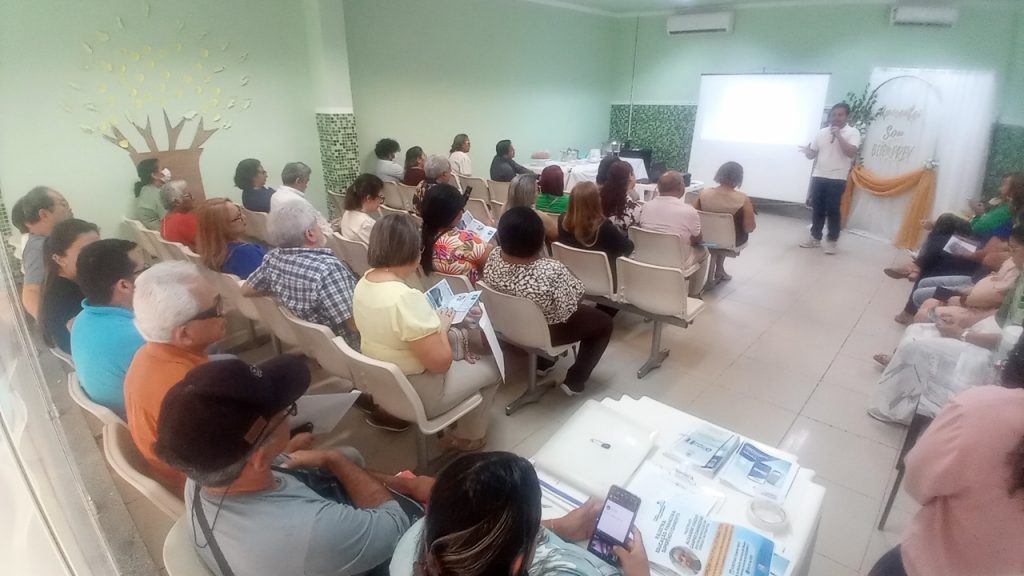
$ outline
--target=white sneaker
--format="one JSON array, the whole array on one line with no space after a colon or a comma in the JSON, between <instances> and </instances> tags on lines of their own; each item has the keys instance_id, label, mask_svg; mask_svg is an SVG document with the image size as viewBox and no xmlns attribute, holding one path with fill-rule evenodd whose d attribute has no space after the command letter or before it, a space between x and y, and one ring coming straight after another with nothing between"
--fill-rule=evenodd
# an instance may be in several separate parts
<instances>
[{"instance_id":1,"label":"white sneaker","mask_svg":"<svg viewBox=\"0 0 1024 576\"><path fill-rule=\"evenodd\" d=\"M802 248L817 248L821 246L821 241L812 237L811 237L799 245Z\"/></svg>"},{"instance_id":2,"label":"white sneaker","mask_svg":"<svg viewBox=\"0 0 1024 576\"><path fill-rule=\"evenodd\" d=\"M825 241L824 253L828 255L833 255L837 253L837 241Z\"/></svg>"}]
</instances>

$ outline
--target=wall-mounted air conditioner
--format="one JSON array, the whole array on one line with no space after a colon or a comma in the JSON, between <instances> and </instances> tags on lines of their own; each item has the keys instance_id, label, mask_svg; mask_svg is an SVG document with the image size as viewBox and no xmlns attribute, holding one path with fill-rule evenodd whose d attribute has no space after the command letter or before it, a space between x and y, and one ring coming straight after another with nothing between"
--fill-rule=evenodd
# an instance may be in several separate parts
<instances>
[{"instance_id":1,"label":"wall-mounted air conditioner","mask_svg":"<svg viewBox=\"0 0 1024 576\"><path fill-rule=\"evenodd\" d=\"M954 7L920 6L895 6L891 8L890 23L894 26L918 26L951 27L957 22L959 10Z\"/></svg>"},{"instance_id":2,"label":"wall-mounted air conditioner","mask_svg":"<svg viewBox=\"0 0 1024 576\"><path fill-rule=\"evenodd\" d=\"M708 13L691 13L669 16L667 20L667 31L669 35L717 32L731 32L733 28L734 12L710 12Z\"/></svg>"}]
</instances>

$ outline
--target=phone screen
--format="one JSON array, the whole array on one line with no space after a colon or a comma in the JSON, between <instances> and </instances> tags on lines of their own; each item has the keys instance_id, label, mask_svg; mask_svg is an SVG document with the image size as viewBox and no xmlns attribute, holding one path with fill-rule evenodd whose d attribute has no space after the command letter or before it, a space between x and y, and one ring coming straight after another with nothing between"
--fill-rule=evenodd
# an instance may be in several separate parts
<instances>
[{"instance_id":1,"label":"phone screen","mask_svg":"<svg viewBox=\"0 0 1024 576\"><path fill-rule=\"evenodd\" d=\"M623 543L628 535L634 516L634 512L629 510L621 504L608 499L597 523L597 529L604 536L616 542Z\"/></svg>"},{"instance_id":2,"label":"phone screen","mask_svg":"<svg viewBox=\"0 0 1024 576\"><path fill-rule=\"evenodd\" d=\"M640 498L616 486L612 486L596 524L595 530L588 546L589 551L608 562L614 564L618 562L613 550L615 545L624 545L628 538L640 504Z\"/></svg>"}]
</instances>

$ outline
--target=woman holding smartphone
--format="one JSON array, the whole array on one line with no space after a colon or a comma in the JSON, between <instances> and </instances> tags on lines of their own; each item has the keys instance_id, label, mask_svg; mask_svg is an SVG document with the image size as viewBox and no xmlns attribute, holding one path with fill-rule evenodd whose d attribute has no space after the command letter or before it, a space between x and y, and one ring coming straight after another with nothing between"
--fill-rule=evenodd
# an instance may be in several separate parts
<instances>
[{"instance_id":1,"label":"woman holding smartphone","mask_svg":"<svg viewBox=\"0 0 1024 576\"><path fill-rule=\"evenodd\" d=\"M624 547L615 546L614 552L620 563L620 568L610 565L571 542L589 539L601 508L600 501L594 500L560 518L541 521L541 488L533 465L523 458L507 452L465 454L447 466L437 478L432 491L426 517L410 528L398 543L390 568L392 576L479 576L495 574L530 576L577 574L583 576L649 576L650 570L640 533L634 529L631 541Z\"/></svg>"}]
</instances>

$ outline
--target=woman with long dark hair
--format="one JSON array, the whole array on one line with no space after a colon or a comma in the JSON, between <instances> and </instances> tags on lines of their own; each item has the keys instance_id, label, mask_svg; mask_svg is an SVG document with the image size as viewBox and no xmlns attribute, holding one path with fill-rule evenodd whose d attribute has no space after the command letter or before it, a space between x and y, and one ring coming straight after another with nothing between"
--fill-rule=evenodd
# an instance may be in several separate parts
<instances>
[{"instance_id":1,"label":"woman with long dark hair","mask_svg":"<svg viewBox=\"0 0 1024 576\"><path fill-rule=\"evenodd\" d=\"M425 178L425 173L424 168L426 160L426 156L423 150L420 146L413 146L407 150L404 166L404 175L402 183L408 186L418 186Z\"/></svg>"},{"instance_id":2,"label":"woman with long dark hair","mask_svg":"<svg viewBox=\"0 0 1024 576\"><path fill-rule=\"evenodd\" d=\"M382 179L373 174L365 173L357 177L345 192L344 209L339 225L340 233L345 239L369 244L371 233L376 222L375 215L379 217L379 209L383 202L382 192L384 185Z\"/></svg>"},{"instance_id":3,"label":"woman with long dark hair","mask_svg":"<svg viewBox=\"0 0 1024 576\"><path fill-rule=\"evenodd\" d=\"M270 201L275 190L266 185L268 174L259 159L249 158L241 161L237 165L233 181L235 186L242 191L242 205L248 210L268 213L270 209Z\"/></svg>"},{"instance_id":4,"label":"woman with long dark hair","mask_svg":"<svg viewBox=\"0 0 1024 576\"><path fill-rule=\"evenodd\" d=\"M70 354L70 328L74 319L82 309L81 305L84 295L76 282L77 274L77 258L81 249L99 239L99 231L97 225L81 220L72 218L58 223L45 241L44 248L46 271L41 291L42 297L40 304L40 322L45 342L50 346L55 346Z\"/></svg>"},{"instance_id":5,"label":"woman with long dark hair","mask_svg":"<svg viewBox=\"0 0 1024 576\"><path fill-rule=\"evenodd\" d=\"M437 184L425 192L420 211L423 222L422 227L421 266L424 273L430 274L435 271L446 274L467 276L474 285L479 278L492 246L471 230L460 229L459 224L464 212L465 198L455 187L447 184Z\"/></svg>"},{"instance_id":6,"label":"woman with long dark hair","mask_svg":"<svg viewBox=\"0 0 1024 576\"><path fill-rule=\"evenodd\" d=\"M467 134L457 134L453 140L448 159L451 163L452 170L459 176L472 176L472 162L469 153L471 146L471 142Z\"/></svg>"},{"instance_id":7,"label":"woman with long dark hair","mask_svg":"<svg viewBox=\"0 0 1024 576\"><path fill-rule=\"evenodd\" d=\"M640 205L637 201L638 196L634 189L636 182L632 167L628 162L619 160L613 163L608 172L608 179L600 190L603 214L625 233L629 227L637 224Z\"/></svg>"},{"instance_id":8,"label":"woman with long dark hair","mask_svg":"<svg viewBox=\"0 0 1024 576\"><path fill-rule=\"evenodd\" d=\"M135 216L147 229L159 231L162 220L166 213L160 194L160 188L171 179L170 169L161 167L159 158L148 158L139 162L137 166L137 174L139 179L133 186L135 205Z\"/></svg>"},{"instance_id":9,"label":"woman with long dark hair","mask_svg":"<svg viewBox=\"0 0 1024 576\"><path fill-rule=\"evenodd\" d=\"M952 399L937 416L906 457L903 487L921 505L901 543L879 559L869 576L996 575L1024 574L1024 546L1020 546L1020 534L1024 533L1024 370L1024 341L1022 337L1010 353L1002 374L1002 386L979 386L966 390Z\"/></svg>"}]
</instances>

